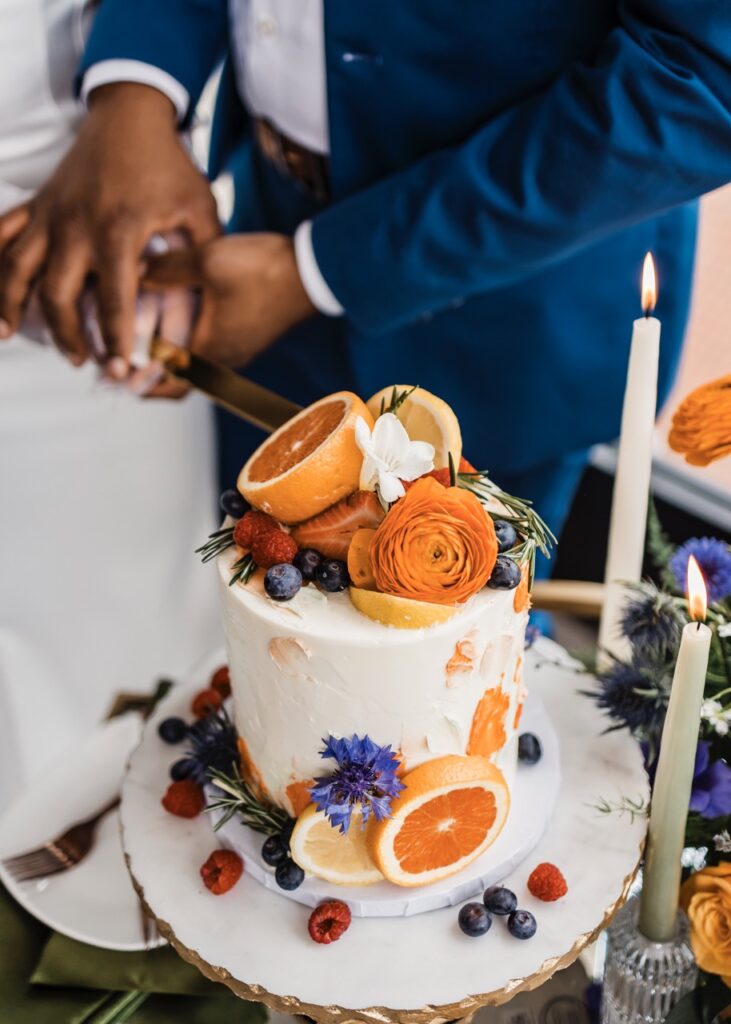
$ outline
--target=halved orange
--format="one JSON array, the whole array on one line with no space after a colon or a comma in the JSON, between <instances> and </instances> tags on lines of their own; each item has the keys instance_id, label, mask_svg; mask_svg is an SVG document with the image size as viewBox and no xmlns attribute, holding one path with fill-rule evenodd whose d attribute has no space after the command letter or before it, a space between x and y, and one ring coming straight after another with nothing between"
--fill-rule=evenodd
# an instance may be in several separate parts
<instances>
[{"instance_id":1,"label":"halved orange","mask_svg":"<svg viewBox=\"0 0 731 1024\"><path fill-rule=\"evenodd\" d=\"M306 408L273 433L252 455L241 470L238 479L238 489L250 504L286 524L300 523L320 513L358 488L363 456L355 441L355 422L360 415L372 429L373 419L364 402L352 392L342 391L326 397Z\"/></svg>"},{"instance_id":2,"label":"halved orange","mask_svg":"<svg viewBox=\"0 0 731 1024\"><path fill-rule=\"evenodd\" d=\"M376 590L376 584L370 554L370 544L377 530L370 528L359 528L352 536L347 555L347 562L349 575L355 587L367 590Z\"/></svg>"},{"instance_id":3,"label":"halved orange","mask_svg":"<svg viewBox=\"0 0 731 1024\"><path fill-rule=\"evenodd\" d=\"M509 790L501 771L483 757L450 755L424 763L406 774L402 780L406 788L392 804L392 818L369 824L368 838L370 852L374 862L388 880L399 886L412 887L431 884L458 872L482 854L498 836L506 820L510 805Z\"/></svg>"}]
</instances>

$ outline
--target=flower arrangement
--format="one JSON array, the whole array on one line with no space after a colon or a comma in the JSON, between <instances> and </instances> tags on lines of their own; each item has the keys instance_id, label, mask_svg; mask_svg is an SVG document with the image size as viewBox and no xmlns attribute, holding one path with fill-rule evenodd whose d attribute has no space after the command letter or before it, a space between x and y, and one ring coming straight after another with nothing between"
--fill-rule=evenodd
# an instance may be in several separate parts
<instances>
[{"instance_id":1,"label":"flower arrangement","mask_svg":"<svg viewBox=\"0 0 731 1024\"><path fill-rule=\"evenodd\" d=\"M648 535L650 552L659 569L662 587L646 581L633 588L624 609L620 628L629 642L629 656L623 660L614 658L607 669L599 673L593 696L610 720L609 729L628 728L642 745L651 781L654 775L661 736L682 629L690 619L687 601L683 595L688 559L694 555L703 573L710 601L707 622L713 634L700 724L692 791L686 827L686 845L699 851L692 862L703 867L688 876L681 889L681 904L689 916L693 949L700 969L731 984L731 766L731 547L718 538L695 538L676 548L665 538L655 510L651 508ZM631 813L646 812L648 808L633 808ZM709 993L717 990L709 978Z\"/></svg>"}]
</instances>

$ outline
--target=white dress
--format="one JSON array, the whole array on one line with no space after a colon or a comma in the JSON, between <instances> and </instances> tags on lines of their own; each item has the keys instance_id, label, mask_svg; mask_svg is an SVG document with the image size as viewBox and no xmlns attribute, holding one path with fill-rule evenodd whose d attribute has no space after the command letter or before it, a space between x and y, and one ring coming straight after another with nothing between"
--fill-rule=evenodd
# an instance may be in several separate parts
<instances>
[{"instance_id":1,"label":"white dress","mask_svg":"<svg viewBox=\"0 0 731 1024\"><path fill-rule=\"evenodd\" d=\"M117 690L148 690L159 675L179 675L220 640L213 573L200 565L193 551L215 525L214 424L207 402L194 396L180 403L141 401L122 391L101 386L91 365L76 371L52 350L19 336L0 345L0 808L22 781L51 765L60 752L102 718ZM0 0L0 210L13 205L44 182L73 138L80 111L71 93L72 76L82 47L87 4L81 0Z\"/></svg>"}]
</instances>

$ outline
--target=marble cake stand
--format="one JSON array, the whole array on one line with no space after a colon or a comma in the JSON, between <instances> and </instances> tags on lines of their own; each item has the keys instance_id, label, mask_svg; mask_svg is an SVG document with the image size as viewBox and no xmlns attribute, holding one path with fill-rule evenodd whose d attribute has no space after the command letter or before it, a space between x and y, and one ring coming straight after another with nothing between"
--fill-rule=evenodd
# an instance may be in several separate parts
<instances>
[{"instance_id":1,"label":"marble cake stand","mask_svg":"<svg viewBox=\"0 0 731 1024\"><path fill-rule=\"evenodd\" d=\"M124 849L133 881L160 930L182 956L210 978L222 982L241 997L259 1001L280 1012L310 1016L323 1024L358 1020L378 1024L424 1024L467 1017L482 1005L497 1005L548 980L554 972L570 965L623 904L637 868L646 827L643 817L599 812L597 803L647 799L648 787L638 746L623 732L604 734L606 720L591 701L578 692L591 682L559 647L543 639L527 655L527 684L546 706L559 738L562 782L554 813L537 848L502 880L518 894L519 905L535 913L539 931L529 942L513 939L497 917L489 933L478 939L466 938L458 929L455 909L449 907L414 916L357 918L340 941L327 947L313 943L306 932L308 909L261 885L246 873L234 889L223 897L212 896L201 884L199 867L218 844L205 815L191 821L170 818L160 806L169 751L157 765L148 755L158 718L181 710L175 692L160 706L131 762L124 786L121 813ZM569 893L555 904L542 903L529 895L525 883L532 867L544 859L559 865L568 880Z\"/></svg>"}]
</instances>

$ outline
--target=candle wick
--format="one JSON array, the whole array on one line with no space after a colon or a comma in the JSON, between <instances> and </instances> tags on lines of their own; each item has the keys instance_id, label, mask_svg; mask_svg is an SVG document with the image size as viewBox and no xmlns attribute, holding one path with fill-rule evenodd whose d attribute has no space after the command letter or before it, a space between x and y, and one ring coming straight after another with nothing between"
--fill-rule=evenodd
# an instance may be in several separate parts
<instances>
[{"instance_id":1,"label":"candle wick","mask_svg":"<svg viewBox=\"0 0 731 1024\"><path fill-rule=\"evenodd\" d=\"M702 621L698 620L697 625L697 632L700 631L701 622Z\"/></svg>"}]
</instances>

